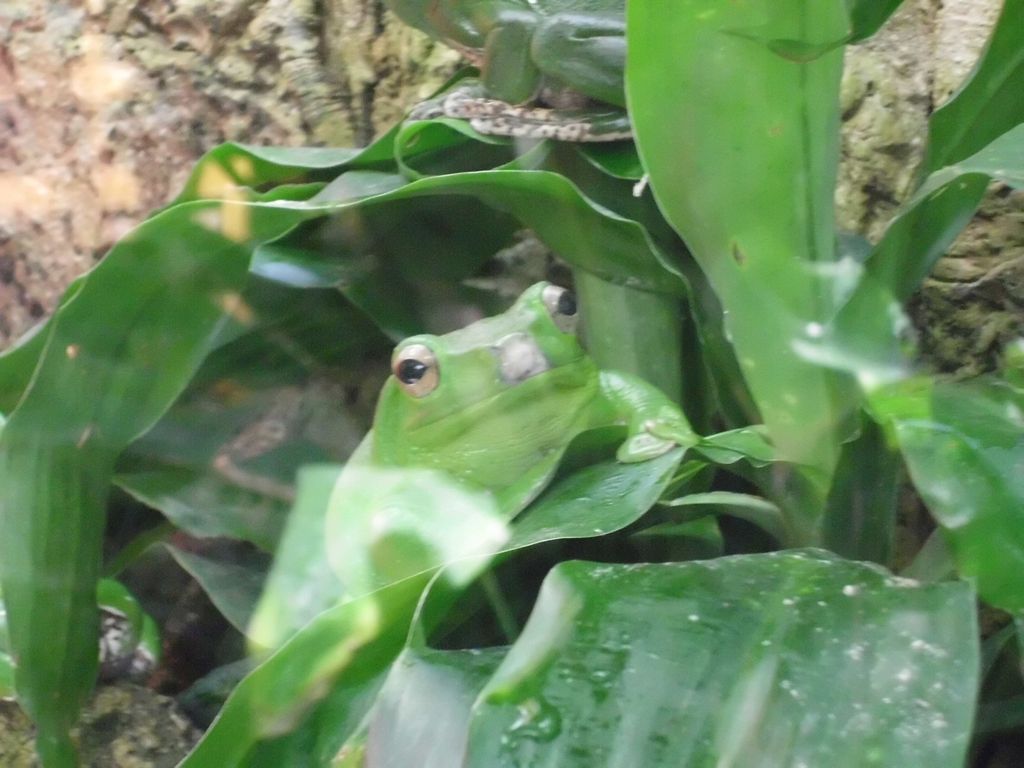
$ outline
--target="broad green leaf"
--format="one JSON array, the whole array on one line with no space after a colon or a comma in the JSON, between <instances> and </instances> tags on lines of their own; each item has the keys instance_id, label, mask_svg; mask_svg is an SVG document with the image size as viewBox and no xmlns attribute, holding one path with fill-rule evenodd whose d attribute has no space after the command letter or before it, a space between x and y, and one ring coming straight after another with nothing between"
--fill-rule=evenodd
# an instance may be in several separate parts
<instances>
[{"instance_id":1,"label":"broad green leaf","mask_svg":"<svg viewBox=\"0 0 1024 768\"><path fill-rule=\"evenodd\" d=\"M440 651L424 647L411 646L406 648L393 665L374 709L366 741L365 768L412 766L419 768L451 768L460 765L467 741L470 709L478 693L504 657L507 649L495 648L454 651Z\"/></svg>"},{"instance_id":2,"label":"broad green leaf","mask_svg":"<svg viewBox=\"0 0 1024 768\"><path fill-rule=\"evenodd\" d=\"M439 552L422 543L430 530L442 528L435 517L451 518L464 491L439 485L418 472L384 472L359 465L365 460L358 452L342 475L344 482L334 484L329 477L330 469L305 470L304 479L250 632L251 639L258 647L274 648L314 616L344 597L349 598L408 577L439 562L451 563L458 559L452 552ZM510 551L557 539L597 537L623 528L642 516L659 499L681 458L681 448L654 460L624 465L605 455L594 463L567 470L511 525L512 538L500 549ZM459 525L445 535L444 546L458 548L461 557L468 557L474 542L488 542L486 523L469 524L471 510L465 509ZM432 496L425 489L435 487L439 490Z\"/></svg>"},{"instance_id":3,"label":"broad green leaf","mask_svg":"<svg viewBox=\"0 0 1024 768\"><path fill-rule=\"evenodd\" d=\"M241 633L245 632L257 601L270 564L269 557L260 552L236 545L230 546L205 546L197 552L166 544L167 549L181 567L193 577L227 621Z\"/></svg>"},{"instance_id":4,"label":"broad green leaf","mask_svg":"<svg viewBox=\"0 0 1024 768\"><path fill-rule=\"evenodd\" d=\"M312 181L328 181L346 168L369 169L387 166L391 158L394 139L397 132L397 125L365 149L321 147L265 147L228 142L212 149L197 163L176 203L199 199L233 197L238 189Z\"/></svg>"},{"instance_id":5,"label":"broad green leaf","mask_svg":"<svg viewBox=\"0 0 1024 768\"><path fill-rule=\"evenodd\" d=\"M319 614L251 675L256 682L244 681L186 767L248 765L240 760L271 734L249 722L253 698L270 695L278 708L296 714L324 692L325 678L310 679L305 687L265 694L265 685L281 685L310 667L323 668L326 655L334 653L325 643L328 636L342 643L357 630L340 628L336 621L350 622L356 605L379 596L384 620L397 623L372 630L381 633L381 640L367 640L373 648L369 660L347 668L343 678L331 677L335 696L344 698L342 691L355 690L356 682L383 672L399 649L397 634L408 628L414 605L429 576L429 561L446 562L445 577L465 584L483 566L479 559L465 559L471 550L476 551L488 526L474 521L464 508L424 491L421 480L414 487L410 478L396 478L397 486L380 480L376 472L359 492L372 501L335 520L338 530L328 536L339 568L346 574L325 591L317 592L317 580L301 585L302 603L314 598L318 605L330 605L348 587L359 593L361 584L387 583L382 590ZM682 453L680 449L652 461L627 465L610 461L594 470L573 472L549 490L514 527L514 536L502 549L513 549L559 538L595 536L630 524L653 504L672 475ZM324 546L324 509L313 503L308 512L289 526L275 570L315 562ZM276 714L308 737L321 726L280 713ZM281 593L263 603L279 605L295 598L281 579L277 584ZM403 512L402 487L415 494L415 515ZM300 610L294 610L282 619L300 624ZM436 499L439 503L424 515L424 499ZM293 527L306 533L290 539ZM325 675L343 674L333 667ZM338 497L351 498L348 492L340 491ZM318 650L309 643L324 643ZM436 516L455 518L446 522ZM322 501L323 489L315 495Z\"/></svg>"},{"instance_id":6,"label":"broad green leaf","mask_svg":"<svg viewBox=\"0 0 1024 768\"><path fill-rule=\"evenodd\" d=\"M1024 723L1024 695L1020 695L983 704L979 707L975 732L976 736L982 736L1001 731L1010 732L1018 730Z\"/></svg>"},{"instance_id":7,"label":"broad green leaf","mask_svg":"<svg viewBox=\"0 0 1024 768\"><path fill-rule=\"evenodd\" d=\"M428 580L424 577L394 584L378 593L368 595L323 612L244 678L233 691L213 724L179 768L240 768L252 765L251 755L260 750L262 743L294 732L310 718L317 719L317 704L328 699L338 716L333 725L339 728L338 739L347 738L343 723L353 730L372 705L364 687L376 688L378 679L401 650L414 608Z\"/></svg>"},{"instance_id":8,"label":"broad green leaf","mask_svg":"<svg viewBox=\"0 0 1024 768\"><path fill-rule=\"evenodd\" d=\"M919 285L948 247L970 221L983 195L989 179L981 173L970 173L957 178L920 199L915 199L912 204L895 218L871 253L865 267L866 275L875 285L864 282L868 289L876 290L881 298L872 302L880 306L887 297L898 303L906 300ZM875 306L868 309L857 308L848 310L855 316L870 318L879 309ZM891 314L883 304L881 313L883 318Z\"/></svg>"},{"instance_id":9,"label":"broad green leaf","mask_svg":"<svg viewBox=\"0 0 1024 768\"><path fill-rule=\"evenodd\" d=\"M611 282L660 292L682 294L678 270L652 240L647 230L635 221L616 214L584 197L574 185L561 175L545 171L497 170L452 174L421 179L393 192L366 199L363 205L439 195L470 196L499 211L507 212L535 231L539 238L568 261ZM331 203L333 186L329 184L311 203Z\"/></svg>"},{"instance_id":10,"label":"broad green leaf","mask_svg":"<svg viewBox=\"0 0 1024 768\"><path fill-rule=\"evenodd\" d=\"M1018 185L1024 183L1024 128L1018 127L1001 136L973 155L932 173L887 229L882 239L872 251L866 263L866 275L879 289L889 291L894 301L903 302L908 298L971 219L991 178ZM881 312L885 316L885 309L860 307L850 312L865 318Z\"/></svg>"},{"instance_id":11,"label":"broad green leaf","mask_svg":"<svg viewBox=\"0 0 1024 768\"><path fill-rule=\"evenodd\" d=\"M507 533L491 495L462 485L440 471L411 467L396 469L375 467L367 461L350 461L338 478L328 502L323 533L327 557L349 599L436 569L440 565L445 565L448 577L460 583L468 580L464 574L479 571L478 559L498 549L507 540Z\"/></svg>"},{"instance_id":12,"label":"broad green leaf","mask_svg":"<svg viewBox=\"0 0 1024 768\"><path fill-rule=\"evenodd\" d=\"M837 457L837 440L854 397L842 377L801 360L790 345L810 324L824 321L835 308L828 274L834 261L833 194L838 154L838 86L843 53L835 46L848 35L847 6L840 0L760 0L740 6L709 0L690 0L668 14L652 0L636 0L627 7L628 37L644 43L628 46L627 91L637 146L662 211L690 248L723 306L726 331L781 458L830 472Z\"/></svg>"},{"instance_id":13,"label":"broad green leaf","mask_svg":"<svg viewBox=\"0 0 1024 768\"><path fill-rule=\"evenodd\" d=\"M694 493L661 502L661 506L680 512L683 520L695 520L719 510L723 513L748 521L759 527L783 545L789 543L790 537L786 529L786 522L779 507L775 504L763 498L746 494L723 491L713 491L704 493Z\"/></svg>"},{"instance_id":14,"label":"broad green leaf","mask_svg":"<svg viewBox=\"0 0 1024 768\"><path fill-rule=\"evenodd\" d=\"M860 435L844 446L829 495L823 525L823 543L832 551L851 559L872 561L884 565L890 563L894 542L899 485L902 475L898 454L889 444L883 431L870 418L863 416Z\"/></svg>"},{"instance_id":15,"label":"broad green leaf","mask_svg":"<svg viewBox=\"0 0 1024 768\"><path fill-rule=\"evenodd\" d=\"M413 468L401 470L374 467L368 464L369 442L364 444L344 469L326 468L303 472L304 483L291 515L250 631L253 644L260 649L274 649L319 613L335 605L447 565L450 577L459 581L465 571L478 569L477 556L496 550L506 540L505 524L498 521L492 498L462 487L441 473Z\"/></svg>"},{"instance_id":16,"label":"broad green leaf","mask_svg":"<svg viewBox=\"0 0 1024 768\"><path fill-rule=\"evenodd\" d=\"M1024 100L1021 96L1021 84L1024 80L1024 8L1024 0L1003 0L1003 7L987 46L970 77L957 94L933 114L929 123L929 146L923 169L927 173L958 162L974 154L998 137L1024 121Z\"/></svg>"},{"instance_id":17,"label":"broad green leaf","mask_svg":"<svg viewBox=\"0 0 1024 768\"><path fill-rule=\"evenodd\" d=\"M46 765L67 765L73 753L65 733L91 689L96 668L95 644L97 621L94 593L105 514L104 505L117 453L157 420L193 376L226 310L230 308L244 281L249 242L281 230L294 214L271 210L255 220L243 206L204 203L178 206L161 213L132 232L76 288L48 325L46 343L30 383L0 436L0 485L4 490L0 518L5 534L0 545L0 567L10 620L11 643L20 660L17 679L20 700L39 726L39 747Z\"/></svg>"},{"instance_id":18,"label":"broad green leaf","mask_svg":"<svg viewBox=\"0 0 1024 768\"><path fill-rule=\"evenodd\" d=\"M367 469L356 474L363 486L338 481L335 496L329 504L331 528L327 534L343 540L325 542L322 525L318 550L329 549L347 600L321 613L294 634L236 688L219 717L183 767L249 765L246 757L260 742L292 732L304 724L304 718L330 693L337 714L354 727L362 717L337 704L361 698L363 684L385 672L401 648L420 597L431 578L443 567L442 582L453 593L471 583L505 539L505 527L491 498L466 491L437 472ZM348 499L350 492L360 494L342 514L331 507ZM325 557L314 550L306 558ZM378 591L365 591L382 584Z\"/></svg>"},{"instance_id":19,"label":"broad green leaf","mask_svg":"<svg viewBox=\"0 0 1024 768\"><path fill-rule=\"evenodd\" d=\"M855 43L864 40L875 33L901 4L902 0L846 0L851 24L851 35L849 42Z\"/></svg>"},{"instance_id":20,"label":"broad green leaf","mask_svg":"<svg viewBox=\"0 0 1024 768\"><path fill-rule=\"evenodd\" d=\"M992 605L1012 612L1024 609L1024 438L1024 391L991 377L967 382L944 382L927 379L911 380L873 393L870 397L871 408L879 419L890 423L914 485L945 534L960 574L975 581L980 596Z\"/></svg>"},{"instance_id":21,"label":"broad green leaf","mask_svg":"<svg viewBox=\"0 0 1024 768\"><path fill-rule=\"evenodd\" d=\"M14 410L28 385L35 368L48 340L52 321L52 317L35 326L24 334L10 347L0 354L0 413L9 413ZM65 291L58 309L72 299L85 279L80 277L71 283Z\"/></svg>"},{"instance_id":22,"label":"broad green leaf","mask_svg":"<svg viewBox=\"0 0 1024 768\"><path fill-rule=\"evenodd\" d=\"M486 258L509 243L513 230L528 225L544 242L572 264L614 284L678 295L686 291L672 254L665 253L643 225L590 200L560 174L542 171L503 170L453 174L421 179L394 190L355 200L341 177L308 202L291 204L292 209L306 211L308 218L334 213L329 222L308 224L280 241L260 247L253 268L261 276L299 286L341 286L350 300L365 311L394 339L423 330L424 321L410 297L432 289L446 271L462 279L478 269ZM465 243L452 258L452 237ZM391 290L396 279L402 288ZM423 256L436 251L437 259Z\"/></svg>"},{"instance_id":23,"label":"broad green leaf","mask_svg":"<svg viewBox=\"0 0 1024 768\"><path fill-rule=\"evenodd\" d=\"M336 573L329 566L326 557L316 554L324 549L324 520L329 499L342 467L321 465L304 468L299 474L296 501L289 515L286 528L250 626L245 630L253 647L265 650L277 648L295 631L335 604L344 590Z\"/></svg>"},{"instance_id":24,"label":"broad green leaf","mask_svg":"<svg viewBox=\"0 0 1024 768\"><path fill-rule=\"evenodd\" d=\"M630 142L603 142L587 144L581 144L573 148L577 151L589 162L593 164L605 173L618 178L634 181L640 181L645 173L634 144Z\"/></svg>"},{"instance_id":25,"label":"broad green leaf","mask_svg":"<svg viewBox=\"0 0 1024 768\"><path fill-rule=\"evenodd\" d=\"M683 389L682 338L682 303L678 296L651 293L613 284L582 271L578 271L574 283L584 334L584 342L589 354L601 369L625 372L640 377L657 387L676 403L681 401Z\"/></svg>"},{"instance_id":26,"label":"broad green leaf","mask_svg":"<svg viewBox=\"0 0 1024 768\"><path fill-rule=\"evenodd\" d=\"M478 293L459 285L466 278L476 273L495 253L512 243L515 231L523 227L516 219L468 196L424 196L415 198L371 196L360 204L344 189L338 202L354 203L335 215L301 226L285 237L261 247L254 258L253 271L267 278L294 286L338 289L394 341L423 331L446 332L466 322L445 317L443 308L455 304L457 316L480 313ZM331 184L317 199L333 199L337 185ZM369 194L369 187L359 188Z\"/></svg>"},{"instance_id":27,"label":"broad green leaf","mask_svg":"<svg viewBox=\"0 0 1024 768\"><path fill-rule=\"evenodd\" d=\"M214 478L208 472L186 467L169 467L164 469L144 470L117 474L113 479L115 484L134 498L165 515L174 525L195 536L206 537L224 536L249 541L267 551L273 550L283 525L286 508L283 502L252 491L238 488L221 479Z\"/></svg>"},{"instance_id":28,"label":"broad green leaf","mask_svg":"<svg viewBox=\"0 0 1024 768\"><path fill-rule=\"evenodd\" d=\"M845 766L961 767L970 737L978 659L973 593L965 583L925 585L893 577L879 569L814 550L727 558L698 563L623 566L580 562L561 563L548 575L528 625L480 693L471 711L468 753L463 762L455 754L452 766L555 765L565 768L600 765Z\"/></svg>"},{"instance_id":29,"label":"broad green leaf","mask_svg":"<svg viewBox=\"0 0 1024 768\"><path fill-rule=\"evenodd\" d=\"M764 466L777 460L776 453L767 436L762 425L753 425L711 435L700 439L694 449L716 464L729 464L744 459L755 465Z\"/></svg>"},{"instance_id":30,"label":"broad green leaf","mask_svg":"<svg viewBox=\"0 0 1024 768\"><path fill-rule=\"evenodd\" d=\"M936 529L923 543L911 562L901 570L901 575L918 580L933 582L955 578L956 574L956 565L951 551L942 529Z\"/></svg>"},{"instance_id":31,"label":"broad green leaf","mask_svg":"<svg viewBox=\"0 0 1024 768\"><path fill-rule=\"evenodd\" d=\"M302 727L281 736L260 741L249 750L243 762L244 768L281 768L285 766L329 766L333 768L343 768L345 758L355 757L344 749L347 738L357 738L363 731L363 724L383 680L383 673L367 679L355 681L332 690L304 718ZM221 765L214 760L209 765Z\"/></svg>"},{"instance_id":32,"label":"broad green leaf","mask_svg":"<svg viewBox=\"0 0 1024 768\"><path fill-rule=\"evenodd\" d=\"M676 449L653 460L626 465L610 459L583 467L556 481L512 525L512 535L506 549L513 550L552 540L601 536L623 528L642 516L657 500L671 479L683 455L683 449Z\"/></svg>"},{"instance_id":33,"label":"broad green leaf","mask_svg":"<svg viewBox=\"0 0 1024 768\"><path fill-rule=\"evenodd\" d=\"M908 376L907 361L912 354L903 340L910 325L901 307L972 218L991 178L1013 185L1024 184L1024 127L1017 127L1004 134L972 156L932 173L892 222L881 240L868 256L856 289L831 322L814 327L815 333L794 342L794 349L805 358L836 369L853 372L867 390Z\"/></svg>"},{"instance_id":34,"label":"broad green leaf","mask_svg":"<svg viewBox=\"0 0 1024 768\"><path fill-rule=\"evenodd\" d=\"M662 561L681 561L713 559L725 555L725 542L717 519L709 516L678 523L661 523L645 528L631 536L632 541L657 546L656 553L663 556L649 557L645 552L640 559Z\"/></svg>"},{"instance_id":35,"label":"broad green leaf","mask_svg":"<svg viewBox=\"0 0 1024 768\"><path fill-rule=\"evenodd\" d=\"M250 278L233 325L217 336L219 345L207 358L186 391L156 425L120 459L116 482L134 497L164 513L177 526L198 537L227 536L246 540L273 552L284 521L297 469L307 464L342 460L354 449L369 426L376 379L367 366L371 354L388 355L390 342L335 290L297 290ZM349 402L352 392L361 393L354 404ZM352 372L356 360L363 371Z\"/></svg>"},{"instance_id":36,"label":"broad green leaf","mask_svg":"<svg viewBox=\"0 0 1024 768\"><path fill-rule=\"evenodd\" d=\"M471 127L468 121L448 118L440 118L428 120L407 122L403 124L395 140L395 157L399 170L410 179L495 168L514 159L514 147L507 138L480 134Z\"/></svg>"},{"instance_id":37,"label":"broad green leaf","mask_svg":"<svg viewBox=\"0 0 1024 768\"><path fill-rule=\"evenodd\" d=\"M1018 125L995 139L970 156L937 170L927 177L915 195L915 201L929 195L957 178L968 174L983 173L992 179L1017 188L1024 187L1024 125Z\"/></svg>"}]
</instances>

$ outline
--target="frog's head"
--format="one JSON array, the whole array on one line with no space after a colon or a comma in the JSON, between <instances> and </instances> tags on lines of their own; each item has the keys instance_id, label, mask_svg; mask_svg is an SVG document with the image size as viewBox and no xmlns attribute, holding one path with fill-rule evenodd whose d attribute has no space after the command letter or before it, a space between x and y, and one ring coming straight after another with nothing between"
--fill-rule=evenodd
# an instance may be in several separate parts
<instances>
[{"instance_id":1,"label":"frog's head","mask_svg":"<svg viewBox=\"0 0 1024 768\"><path fill-rule=\"evenodd\" d=\"M374 425L379 458L387 463L449 464L466 468L501 453L501 446L514 442L523 443L522 462L528 462L526 454L546 451L558 443L596 390L596 369L576 337L577 307L571 291L546 283L538 283L528 288L508 311L441 336L421 335L404 340L393 353L392 372L381 393Z\"/></svg>"}]
</instances>

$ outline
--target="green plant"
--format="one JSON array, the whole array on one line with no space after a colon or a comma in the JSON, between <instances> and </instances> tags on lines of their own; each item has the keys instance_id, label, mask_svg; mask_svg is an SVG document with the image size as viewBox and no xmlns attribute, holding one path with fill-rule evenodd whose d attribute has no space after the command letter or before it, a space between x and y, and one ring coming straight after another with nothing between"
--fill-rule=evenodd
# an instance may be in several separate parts
<instances>
[{"instance_id":1,"label":"green plant","mask_svg":"<svg viewBox=\"0 0 1024 768\"><path fill-rule=\"evenodd\" d=\"M424 764L466 752L468 764L715 764L960 765L970 740L981 650L992 670L1010 632L978 645L972 583L986 604L1016 613L1022 609L1023 393L1019 368L966 383L913 374L898 309L973 212L990 178L1019 186L1024 178L1024 100L1011 97L1024 78L1024 2L1008 0L988 52L964 90L932 118L929 151L918 191L862 262L839 250L832 220L842 43L871 35L897 3L756 0L748 5L690 0L668 18L657 3L631 0L627 94L637 142L596 148L542 143L525 152L446 118L400 125L363 150L219 147L201 161L181 197L139 227L69 290L56 314L33 337L0 357L0 473L4 490L0 554L20 700L39 725L39 749L48 767L75 762L67 731L94 682L96 624L94 596L108 489L114 483L196 536L232 536L280 557L283 584L313 592L312 603L285 618L287 639L239 684L186 766ZM643 374L674 391L705 438L693 449L632 466L611 459L615 435L591 434L575 445L556 480L491 549L493 558L463 562L447 545L466 518L424 491L424 513L436 522L421 539L429 558L418 571L336 605L300 568L303 548L323 545L319 526L338 468L305 468L299 485L289 538L280 539L286 505L262 484L239 488L215 468L220 451L250 414L245 407L210 410L226 383L272 397L354 367L406 335L447 325L437 306L493 312L502 298L465 282L526 226L574 267L599 362ZM917 564L915 583L856 560L891 565L900 456L941 530ZM255 599L223 588L254 568L177 553L227 615L244 631ZM331 455L305 436L293 435L256 470L274 481ZM1019 725L1010 708L983 711L982 728ZM660 565L601 564L574 560L671 560ZM522 633L536 581L553 564ZM465 627L469 617L484 625L479 642ZM633 195L646 171L652 189ZM630 334L647 341L637 355Z\"/></svg>"}]
</instances>

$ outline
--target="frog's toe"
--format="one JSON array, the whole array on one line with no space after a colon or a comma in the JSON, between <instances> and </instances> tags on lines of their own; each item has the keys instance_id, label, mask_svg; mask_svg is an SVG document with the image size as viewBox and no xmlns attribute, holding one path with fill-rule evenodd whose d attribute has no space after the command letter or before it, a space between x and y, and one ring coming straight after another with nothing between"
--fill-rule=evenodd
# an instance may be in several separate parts
<instances>
[{"instance_id":1,"label":"frog's toe","mask_svg":"<svg viewBox=\"0 0 1024 768\"><path fill-rule=\"evenodd\" d=\"M618 449L616 455L617 460L623 463L634 463L649 460L662 455L677 445L674 441L658 437L647 432L643 432L629 437Z\"/></svg>"}]
</instances>

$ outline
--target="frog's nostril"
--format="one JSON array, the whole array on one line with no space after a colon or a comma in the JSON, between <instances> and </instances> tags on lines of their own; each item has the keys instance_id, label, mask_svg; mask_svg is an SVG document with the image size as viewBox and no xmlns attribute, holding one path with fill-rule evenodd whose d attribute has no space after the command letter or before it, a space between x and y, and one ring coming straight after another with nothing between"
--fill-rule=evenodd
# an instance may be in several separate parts
<instances>
[{"instance_id":1,"label":"frog's nostril","mask_svg":"<svg viewBox=\"0 0 1024 768\"><path fill-rule=\"evenodd\" d=\"M550 365L547 359L533 338L524 333L515 333L505 337L498 342L493 349L498 359L500 375L503 381L512 384L519 383L531 377L549 370Z\"/></svg>"}]
</instances>

